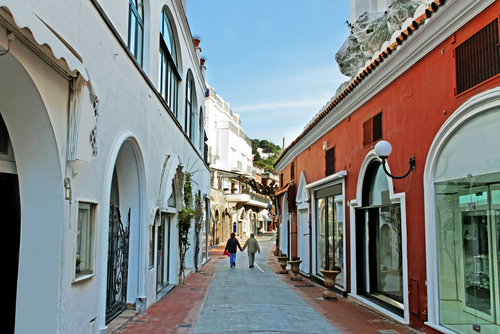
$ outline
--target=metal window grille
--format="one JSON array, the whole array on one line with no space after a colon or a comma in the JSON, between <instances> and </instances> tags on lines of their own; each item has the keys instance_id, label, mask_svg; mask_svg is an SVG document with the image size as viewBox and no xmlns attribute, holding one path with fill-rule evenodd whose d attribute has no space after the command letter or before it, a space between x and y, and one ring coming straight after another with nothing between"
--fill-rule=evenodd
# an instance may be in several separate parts
<instances>
[{"instance_id":1,"label":"metal window grille","mask_svg":"<svg viewBox=\"0 0 500 334\"><path fill-rule=\"evenodd\" d=\"M500 73L499 31L498 24L498 19L496 19L479 31L464 42L455 48L456 67L456 93L460 94L477 85Z\"/></svg>"}]
</instances>

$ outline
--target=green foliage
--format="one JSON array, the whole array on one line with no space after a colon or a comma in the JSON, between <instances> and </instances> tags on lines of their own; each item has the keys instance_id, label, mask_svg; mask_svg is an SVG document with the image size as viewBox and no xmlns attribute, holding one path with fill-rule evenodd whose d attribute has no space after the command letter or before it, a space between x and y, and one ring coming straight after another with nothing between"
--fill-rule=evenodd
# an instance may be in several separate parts
<instances>
[{"instance_id":1,"label":"green foliage","mask_svg":"<svg viewBox=\"0 0 500 334\"><path fill-rule=\"evenodd\" d=\"M252 153L254 156L254 165L259 167L263 169L268 172L274 172L274 164L278 158L281 153L282 149L280 146L270 142L266 140L251 139L252 147ZM262 159L261 155L257 151L258 148L262 148L264 153L273 153L266 159Z\"/></svg>"}]
</instances>

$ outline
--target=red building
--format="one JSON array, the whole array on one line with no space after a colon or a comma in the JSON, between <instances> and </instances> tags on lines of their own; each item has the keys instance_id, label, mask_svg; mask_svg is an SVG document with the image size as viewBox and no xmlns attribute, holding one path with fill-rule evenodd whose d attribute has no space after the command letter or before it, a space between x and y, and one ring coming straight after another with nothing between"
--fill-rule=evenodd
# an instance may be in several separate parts
<instances>
[{"instance_id":1,"label":"red building","mask_svg":"<svg viewBox=\"0 0 500 334\"><path fill-rule=\"evenodd\" d=\"M281 189L276 196L280 228L279 244L281 253L301 258L301 274L322 280L321 270L338 265L343 271L336 277L337 289L349 298L353 298L396 320L428 333L500 333L500 78L499 27L500 1L484 0L436 0L418 16L374 57L339 96L335 96L326 107L284 151L274 167L279 171ZM381 158L376 153L374 147L380 140L392 143L392 151L385 164L389 174L400 176L408 171L410 157L415 156L415 169L402 179L393 179L384 172Z\"/></svg>"}]
</instances>

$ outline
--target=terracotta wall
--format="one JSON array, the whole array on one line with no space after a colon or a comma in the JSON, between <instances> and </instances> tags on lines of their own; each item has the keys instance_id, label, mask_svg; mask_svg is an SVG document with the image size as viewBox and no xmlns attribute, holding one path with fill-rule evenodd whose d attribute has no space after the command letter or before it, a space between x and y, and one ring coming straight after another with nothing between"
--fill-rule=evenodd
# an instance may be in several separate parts
<instances>
[{"instance_id":1,"label":"terracotta wall","mask_svg":"<svg viewBox=\"0 0 500 334\"><path fill-rule=\"evenodd\" d=\"M424 328L427 305L425 284L426 278L426 266L424 212L423 173L429 148L436 134L444 123L457 108L474 95L500 85L500 76L495 77L458 96L455 96L455 71L454 48L500 15L500 2L497 1L453 35L447 37L445 41L415 64L403 75L389 85L381 92L332 129L294 159L295 165L296 184L302 170L304 171L308 184L325 177L325 153L322 142L327 141L328 149L335 146L336 171L347 170L345 197L346 202L356 198L356 190L360 167L368 152L373 149L374 145L363 147L363 123L378 113L382 112L383 139L389 141L394 149L388 161L392 175L403 175L408 169L408 161L411 155L416 156L416 170L403 180L394 180L394 193L404 192L406 196L406 208L408 251L408 276L419 280L419 296L410 296L410 304L417 302L412 298L418 298L418 306L421 313L420 317L411 316L411 326L419 329ZM345 224L346 242L350 241L349 208L345 207ZM290 183L290 164L280 171L284 176L284 184ZM296 234L292 234L292 256L297 253ZM297 232L297 216L293 215L292 232ZM347 98L356 98L355 91ZM349 274L350 259L348 257L347 268ZM427 333L435 331L427 327Z\"/></svg>"}]
</instances>

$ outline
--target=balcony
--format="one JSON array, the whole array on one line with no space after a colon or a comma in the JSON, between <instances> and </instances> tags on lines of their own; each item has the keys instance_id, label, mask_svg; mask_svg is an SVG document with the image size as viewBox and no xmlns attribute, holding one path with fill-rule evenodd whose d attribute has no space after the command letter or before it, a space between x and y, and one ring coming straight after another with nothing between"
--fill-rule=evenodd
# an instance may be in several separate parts
<instances>
[{"instance_id":1,"label":"balcony","mask_svg":"<svg viewBox=\"0 0 500 334\"><path fill-rule=\"evenodd\" d=\"M265 196L255 193L249 190L245 189L239 192L238 189L225 190L225 197L228 202L248 204L254 206L262 208L267 208L267 206L270 202L270 199Z\"/></svg>"},{"instance_id":2,"label":"balcony","mask_svg":"<svg viewBox=\"0 0 500 334\"><path fill-rule=\"evenodd\" d=\"M241 161L237 160L233 160L232 162L231 160L231 171L234 172L243 172L243 165Z\"/></svg>"}]
</instances>

